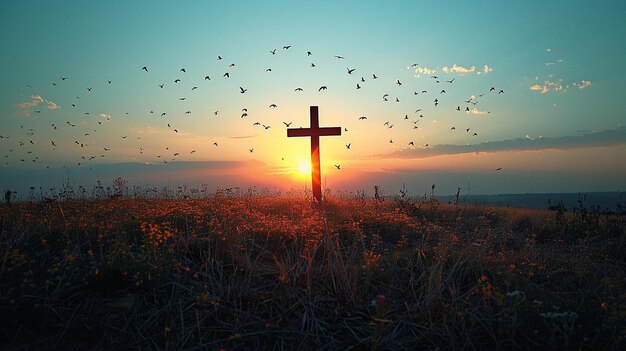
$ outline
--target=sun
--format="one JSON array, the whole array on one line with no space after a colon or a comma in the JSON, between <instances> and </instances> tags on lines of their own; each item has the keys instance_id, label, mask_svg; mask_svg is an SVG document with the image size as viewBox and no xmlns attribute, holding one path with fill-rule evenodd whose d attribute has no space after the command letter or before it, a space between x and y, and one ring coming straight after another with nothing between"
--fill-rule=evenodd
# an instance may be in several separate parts
<instances>
[{"instance_id":1,"label":"sun","mask_svg":"<svg viewBox=\"0 0 626 351\"><path fill-rule=\"evenodd\" d=\"M311 170L311 166L309 162L300 162L298 167L298 171L302 174L310 174Z\"/></svg>"}]
</instances>

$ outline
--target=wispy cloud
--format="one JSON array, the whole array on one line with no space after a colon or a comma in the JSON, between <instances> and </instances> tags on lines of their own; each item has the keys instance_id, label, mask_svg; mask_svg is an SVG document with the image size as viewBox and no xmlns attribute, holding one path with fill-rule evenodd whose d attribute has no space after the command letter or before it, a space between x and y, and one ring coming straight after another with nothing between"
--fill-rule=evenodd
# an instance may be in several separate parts
<instances>
[{"instance_id":1,"label":"wispy cloud","mask_svg":"<svg viewBox=\"0 0 626 351\"><path fill-rule=\"evenodd\" d=\"M565 92L564 88L562 84L562 79L559 79L555 81L545 80L542 85L538 84L535 84L531 86L530 85L530 90L537 91L538 91L543 94L544 94L550 91L561 92Z\"/></svg>"},{"instance_id":2,"label":"wispy cloud","mask_svg":"<svg viewBox=\"0 0 626 351\"><path fill-rule=\"evenodd\" d=\"M27 110L28 109L33 108L45 103L47 108L51 110L55 110L60 108L60 106L54 102L50 100L44 98L39 95L32 95L31 97L31 101L24 102L17 104L17 107ZM30 114L26 110L25 115L27 116Z\"/></svg>"},{"instance_id":3,"label":"wispy cloud","mask_svg":"<svg viewBox=\"0 0 626 351\"><path fill-rule=\"evenodd\" d=\"M468 113L474 115L481 116L485 116L489 114L491 112L487 111L479 110L479 109L475 107L473 108L466 113Z\"/></svg>"},{"instance_id":4,"label":"wispy cloud","mask_svg":"<svg viewBox=\"0 0 626 351\"><path fill-rule=\"evenodd\" d=\"M488 66L489 65L484 65L482 72L485 74L487 74L493 71L493 68Z\"/></svg>"},{"instance_id":5,"label":"wispy cloud","mask_svg":"<svg viewBox=\"0 0 626 351\"><path fill-rule=\"evenodd\" d=\"M588 80L582 80L581 83L578 83L574 82L573 84L574 86L578 86L578 89L582 90L592 85L592 82Z\"/></svg>"},{"instance_id":6,"label":"wispy cloud","mask_svg":"<svg viewBox=\"0 0 626 351\"><path fill-rule=\"evenodd\" d=\"M99 116L100 118L107 119L107 120L111 118L111 115L106 113L100 113Z\"/></svg>"},{"instance_id":7,"label":"wispy cloud","mask_svg":"<svg viewBox=\"0 0 626 351\"><path fill-rule=\"evenodd\" d=\"M455 64L451 67L445 66L441 69L446 73L457 73L462 75L468 73L474 72L477 68L475 66L465 67Z\"/></svg>"},{"instance_id":8,"label":"wispy cloud","mask_svg":"<svg viewBox=\"0 0 626 351\"><path fill-rule=\"evenodd\" d=\"M415 76L416 78L423 74L426 75L431 75L437 72L436 71L436 70L428 68L429 67L421 67L421 66L415 68Z\"/></svg>"},{"instance_id":9,"label":"wispy cloud","mask_svg":"<svg viewBox=\"0 0 626 351\"><path fill-rule=\"evenodd\" d=\"M246 135L242 136L231 136L227 138L234 139L249 139L257 137L257 135Z\"/></svg>"},{"instance_id":10,"label":"wispy cloud","mask_svg":"<svg viewBox=\"0 0 626 351\"><path fill-rule=\"evenodd\" d=\"M626 127L619 127L614 129L591 132L579 135L575 135L558 137L544 137L532 138L527 135L523 138L510 139L498 141L489 141L477 144L462 145L454 144L444 144L436 145L426 148L405 149L384 155L379 155L380 158L399 158L403 159L422 158L444 155L450 155L479 152L518 151L556 149L565 149L580 148L613 146L626 144Z\"/></svg>"}]
</instances>

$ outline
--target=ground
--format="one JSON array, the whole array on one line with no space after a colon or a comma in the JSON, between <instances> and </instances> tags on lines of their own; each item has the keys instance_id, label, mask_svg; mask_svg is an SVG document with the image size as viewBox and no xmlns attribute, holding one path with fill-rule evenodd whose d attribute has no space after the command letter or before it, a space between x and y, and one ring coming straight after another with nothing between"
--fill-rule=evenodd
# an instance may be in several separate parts
<instances>
[{"instance_id":1,"label":"ground","mask_svg":"<svg viewBox=\"0 0 626 351\"><path fill-rule=\"evenodd\" d=\"M109 349L116 348L181 349L367 349L374 350L423 349L428 350L489 349L624 349L626 345L626 235L624 215L582 211L508 209L438 203L434 200L370 199L359 197L328 197L321 207L300 196L226 196L222 193L197 199L129 198L60 200L55 198L4 205L0 210L0 347L4 349L33 348Z\"/></svg>"}]
</instances>

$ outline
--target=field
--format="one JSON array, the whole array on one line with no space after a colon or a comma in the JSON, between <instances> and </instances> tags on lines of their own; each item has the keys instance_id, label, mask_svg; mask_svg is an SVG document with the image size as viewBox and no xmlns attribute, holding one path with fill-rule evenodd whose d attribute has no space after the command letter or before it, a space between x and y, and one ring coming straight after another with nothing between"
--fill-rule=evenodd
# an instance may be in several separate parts
<instances>
[{"instance_id":1,"label":"field","mask_svg":"<svg viewBox=\"0 0 626 351\"><path fill-rule=\"evenodd\" d=\"M199 199L160 199L132 198L30 201L3 205L0 211L0 349L224 349L459 350L572 349L626 349L626 233L623 214L578 211L507 209L400 199L379 200L353 197L329 197L322 208L299 196L226 196L222 194Z\"/></svg>"}]
</instances>

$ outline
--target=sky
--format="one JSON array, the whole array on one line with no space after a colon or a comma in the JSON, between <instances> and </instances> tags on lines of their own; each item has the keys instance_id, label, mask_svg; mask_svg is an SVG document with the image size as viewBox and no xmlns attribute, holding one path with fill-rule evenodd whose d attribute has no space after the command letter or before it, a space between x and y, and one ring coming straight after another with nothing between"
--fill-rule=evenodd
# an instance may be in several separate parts
<instances>
[{"instance_id":1,"label":"sky","mask_svg":"<svg viewBox=\"0 0 626 351\"><path fill-rule=\"evenodd\" d=\"M292 1L28 1L3 1L0 5L0 157L0 188L59 187L65 180L87 187L121 177L138 186L171 186L207 184L209 188L254 186L272 189L302 189L308 185L309 140L302 138L287 138L286 128L309 127L309 106L319 106L321 126L342 127L342 136L321 137L322 180L326 189L372 193L375 184L388 193L397 193L404 183L410 195L420 195L436 184L439 194L463 193L486 194L508 193L618 191L626 188L626 107L621 68L626 60L626 3L622 1L536 1L514 2L490 1L320 1L306 4Z\"/></svg>"}]
</instances>

